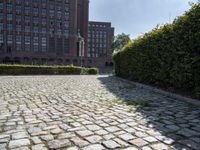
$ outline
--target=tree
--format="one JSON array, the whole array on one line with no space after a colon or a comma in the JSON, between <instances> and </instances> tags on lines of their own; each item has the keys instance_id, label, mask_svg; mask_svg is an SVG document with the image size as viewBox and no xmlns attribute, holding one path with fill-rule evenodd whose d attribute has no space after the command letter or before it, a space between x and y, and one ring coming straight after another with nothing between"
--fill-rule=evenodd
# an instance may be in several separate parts
<instances>
[{"instance_id":1,"label":"tree","mask_svg":"<svg viewBox=\"0 0 200 150\"><path fill-rule=\"evenodd\" d=\"M123 33L121 34L117 34L119 35L115 36L114 42L112 43L112 47L113 51L117 51L120 50L127 44L131 41L130 36L130 35Z\"/></svg>"}]
</instances>

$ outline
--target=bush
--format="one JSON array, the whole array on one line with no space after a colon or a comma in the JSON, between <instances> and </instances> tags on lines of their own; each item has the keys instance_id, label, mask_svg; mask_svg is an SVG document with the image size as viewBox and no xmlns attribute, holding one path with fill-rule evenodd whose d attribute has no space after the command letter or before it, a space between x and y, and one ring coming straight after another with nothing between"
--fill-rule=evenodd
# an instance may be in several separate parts
<instances>
[{"instance_id":1,"label":"bush","mask_svg":"<svg viewBox=\"0 0 200 150\"><path fill-rule=\"evenodd\" d=\"M116 75L132 80L167 87L172 87L176 89L180 89L184 91L189 91L193 93L196 97L200 98L199 94L200 92L200 26L200 4L198 3L193 5L191 9L182 16L175 19L172 24L167 24L161 27L157 27L150 32L143 35L127 45L121 50L113 55L113 57L115 64L115 71Z\"/></svg>"},{"instance_id":2,"label":"bush","mask_svg":"<svg viewBox=\"0 0 200 150\"><path fill-rule=\"evenodd\" d=\"M85 72L85 74L98 74L98 69L94 68L83 68L75 66L46 66L28 65L12 65L0 64L0 75L79 75L83 73L81 72ZM94 71L95 69L96 71L96 72Z\"/></svg>"},{"instance_id":3,"label":"bush","mask_svg":"<svg viewBox=\"0 0 200 150\"><path fill-rule=\"evenodd\" d=\"M94 75L99 73L98 69L96 68L89 68L88 67L87 72L89 75Z\"/></svg>"}]
</instances>

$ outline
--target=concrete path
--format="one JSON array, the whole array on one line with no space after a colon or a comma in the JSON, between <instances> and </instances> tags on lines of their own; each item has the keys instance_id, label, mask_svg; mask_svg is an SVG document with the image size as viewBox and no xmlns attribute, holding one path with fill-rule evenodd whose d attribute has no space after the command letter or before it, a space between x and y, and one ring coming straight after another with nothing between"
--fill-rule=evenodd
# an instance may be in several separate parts
<instances>
[{"instance_id":1,"label":"concrete path","mask_svg":"<svg viewBox=\"0 0 200 150\"><path fill-rule=\"evenodd\" d=\"M150 92L150 91L138 88L131 84L122 81L114 77L102 76L26 76L10 77L0 76L0 150L45 150L49 149L54 150L101 150L105 149L124 150L166 150L170 149L185 150L200 150L200 108L157 94Z\"/></svg>"}]
</instances>

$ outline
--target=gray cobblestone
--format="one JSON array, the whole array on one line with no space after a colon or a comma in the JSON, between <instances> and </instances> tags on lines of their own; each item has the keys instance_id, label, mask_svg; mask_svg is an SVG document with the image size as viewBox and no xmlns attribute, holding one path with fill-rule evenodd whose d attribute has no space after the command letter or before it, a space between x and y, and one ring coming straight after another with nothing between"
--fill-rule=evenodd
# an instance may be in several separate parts
<instances>
[{"instance_id":1,"label":"gray cobblestone","mask_svg":"<svg viewBox=\"0 0 200 150\"><path fill-rule=\"evenodd\" d=\"M54 149L78 150L79 149L90 150L106 149L135 150L139 149L143 150L186 149L191 149L198 150L200 146L200 129L199 125L200 121L200 108L188 104L141 88L135 87L129 83L114 77L104 76L18 76L14 77L10 76L6 77L0 76L0 149L22 150L33 149L39 150ZM135 105L129 104L131 100L136 101L144 101L150 104L150 106L137 109ZM135 88L127 88L131 86Z\"/></svg>"}]
</instances>

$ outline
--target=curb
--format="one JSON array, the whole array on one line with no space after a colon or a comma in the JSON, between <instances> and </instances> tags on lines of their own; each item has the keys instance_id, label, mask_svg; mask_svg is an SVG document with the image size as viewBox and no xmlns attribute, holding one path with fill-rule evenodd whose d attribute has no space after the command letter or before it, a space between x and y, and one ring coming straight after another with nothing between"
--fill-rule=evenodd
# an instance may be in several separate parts
<instances>
[{"instance_id":1,"label":"curb","mask_svg":"<svg viewBox=\"0 0 200 150\"><path fill-rule=\"evenodd\" d=\"M190 98L186 97L173 93L162 90L148 85L146 85L132 81L128 80L115 76L113 76L123 81L134 84L135 85L140 88L146 89L152 92L153 92L169 97L179 101L183 101L188 103L191 104L195 105L200 107L200 100Z\"/></svg>"}]
</instances>

